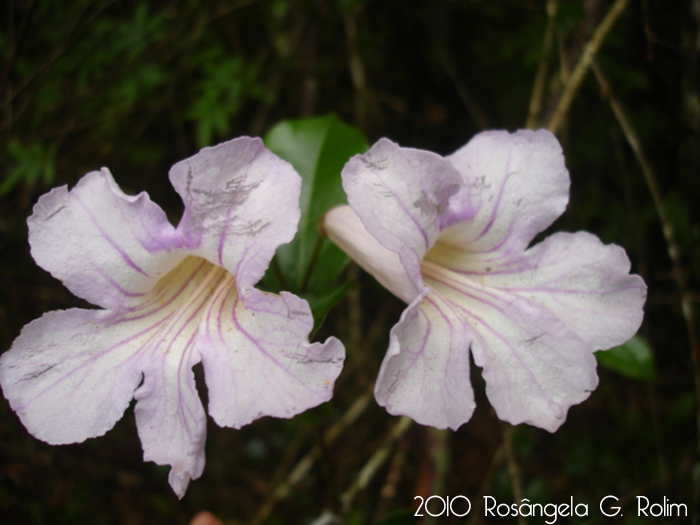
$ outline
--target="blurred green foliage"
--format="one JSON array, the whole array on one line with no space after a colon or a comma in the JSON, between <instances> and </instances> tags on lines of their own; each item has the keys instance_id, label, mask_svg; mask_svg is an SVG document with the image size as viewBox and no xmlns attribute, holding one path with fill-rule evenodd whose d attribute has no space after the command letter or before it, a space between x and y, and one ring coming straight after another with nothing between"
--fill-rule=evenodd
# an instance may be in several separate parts
<instances>
[{"instance_id":1,"label":"blurred green foliage","mask_svg":"<svg viewBox=\"0 0 700 525\"><path fill-rule=\"evenodd\" d=\"M108 165L123 188L133 194L146 189L176 222L183 207L165 176L170 166L205 146L240 135L261 136L303 173L329 183L345 158L367 146L343 121L358 129L372 142L384 135L404 145L449 154L483 128L522 128L527 115L547 24L545 1L509 0L6 0L0 7L0 254L0 347L7 349L25 324L52 309L86 306L32 262L26 240L26 220L37 197L55 185L74 184L84 173ZM591 505L590 523L603 523L596 503L608 493L627 499L623 523L640 523L633 513L635 494L692 504L691 473L697 461L695 409L689 343L667 245L636 155L629 147L608 103L611 93L623 104L658 179L696 318L700 278L700 90L699 6L697 0L645 0L630 3L602 46L598 60L614 91L602 92L591 73L586 78L559 133L572 179L570 208L552 229L588 231L623 246L650 288L641 337L601 357L600 385L587 401L569 411L567 423L554 435L527 426L518 429L513 443L525 496L541 502L565 502L572 496ZM414 495L429 496L438 484L450 495L464 494L475 502L482 490L508 503L513 500L513 482L502 452L503 429L488 404L478 366L472 376L478 407L472 420L439 445L428 429L414 425L390 452L389 461L346 510L338 500L396 422L373 402L331 447L318 439L371 387L402 305L363 275L326 297L308 296L320 322L332 304L344 297L319 328L319 336L338 335L348 346L348 359L332 402L293 420L262 419L239 431L209 426L206 470L179 502L167 486L167 469L143 461L131 410L106 436L77 445L50 447L30 437L4 400L0 404L0 523L123 523L184 524L203 507L234 523L249 523L288 471L317 445L321 458L289 496L274 509L266 523L310 523L327 511L351 523L410 523ZM560 0L539 123L545 126L584 47L613 2L609 0ZM309 208L298 238L278 256L289 285L301 293L329 286L347 262L328 242L316 257L318 210ZM294 133L309 131L299 118L337 113L312 120L311 128L338 153L312 169L295 164ZM438 474L432 449L446 446L451 460L447 473ZM337 182L327 191L327 206L341 202ZM654 523L687 523L670 517Z\"/></svg>"},{"instance_id":2,"label":"blurred green foliage","mask_svg":"<svg viewBox=\"0 0 700 525\"><path fill-rule=\"evenodd\" d=\"M609 350L596 352L596 356L598 363L625 376L635 379L642 380L651 380L655 378L654 360L652 348L639 336L635 336L624 344Z\"/></svg>"},{"instance_id":3,"label":"blurred green foliage","mask_svg":"<svg viewBox=\"0 0 700 525\"><path fill-rule=\"evenodd\" d=\"M23 183L31 187L39 183L48 187L53 182L55 173L55 159L57 146L36 142L24 148L16 139L10 139L7 144L7 154L13 167L7 174L0 187L0 198L6 195L16 186Z\"/></svg>"}]
</instances>

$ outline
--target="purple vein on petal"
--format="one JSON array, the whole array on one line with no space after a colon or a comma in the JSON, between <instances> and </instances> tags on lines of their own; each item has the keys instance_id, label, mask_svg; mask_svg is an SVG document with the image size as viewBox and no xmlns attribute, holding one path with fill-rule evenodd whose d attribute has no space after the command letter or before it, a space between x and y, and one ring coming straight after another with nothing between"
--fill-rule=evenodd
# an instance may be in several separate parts
<instances>
[{"instance_id":1,"label":"purple vein on petal","mask_svg":"<svg viewBox=\"0 0 700 525\"><path fill-rule=\"evenodd\" d=\"M155 248L152 246L148 246L140 239L138 234L134 227L131 216L125 215L124 211L120 206L117 211L122 218L122 224L126 226L132 234L131 237L138 240L143 248L150 253L154 253L160 250L162 248ZM162 240L158 235L154 236L144 221L143 215L139 215L138 220L149 239L153 245L161 244ZM138 198L133 202L137 202L145 197L148 202L149 200L147 193L143 192L136 196Z\"/></svg>"},{"instance_id":2,"label":"purple vein on petal","mask_svg":"<svg viewBox=\"0 0 700 525\"><path fill-rule=\"evenodd\" d=\"M490 332L506 346L528 374L535 385L545 399L552 410L556 411L553 406L550 398L543 390L539 382L528 365L527 367L520 354L508 339L502 336L499 331L494 328L482 318L460 304L445 298L468 319L471 318L475 320ZM488 305L498 311L506 318L513 322L517 322L514 318L508 314L501 308L481 298L475 296L463 290L458 290L444 281L436 277L430 277L429 279L449 287L469 297L474 300ZM558 353L555 349L548 345L546 346ZM498 353L492 351L495 356ZM471 322L469 323L474 326Z\"/></svg>"},{"instance_id":3,"label":"purple vein on petal","mask_svg":"<svg viewBox=\"0 0 700 525\"><path fill-rule=\"evenodd\" d=\"M126 290L121 286L106 273L103 271L99 265L93 263L93 269L102 277L108 282L123 295L132 298L136 297L140 297L148 294L148 292L136 293L138 292L130 292Z\"/></svg>"},{"instance_id":4,"label":"purple vein on petal","mask_svg":"<svg viewBox=\"0 0 700 525\"><path fill-rule=\"evenodd\" d=\"M210 305L211 305L206 314L206 320L205 327L207 334L211 333L210 327L212 326L212 318L214 307L214 305L218 305L216 316L216 330L219 341L224 345L226 345L222 331L222 317L227 299L227 297L221 298L222 295L227 295L232 290L229 286L235 279L229 274L225 280L218 286L212 299Z\"/></svg>"},{"instance_id":5,"label":"purple vein on petal","mask_svg":"<svg viewBox=\"0 0 700 525\"><path fill-rule=\"evenodd\" d=\"M219 242L217 250L218 254L219 265L223 267L223 255L224 249L226 242L226 233L232 220L237 218L232 216L234 209L232 205L227 212L226 219L219 236Z\"/></svg>"},{"instance_id":6,"label":"purple vein on petal","mask_svg":"<svg viewBox=\"0 0 700 525\"><path fill-rule=\"evenodd\" d=\"M125 362L131 359L147 348L157 346L150 344L161 331L163 326L176 325L179 320L184 314L181 308L167 314L160 320L140 331L95 354L65 375L58 378L52 383L36 394L29 402L31 402L42 395L48 390L54 387L106 355L131 342L139 339L150 332L154 332L151 336L144 340L142 344L135 350L131 356L125 358ZM200 289L197 297L192 300L195 301L205 291L206 287L201 286L206 283L200 283ZM117 325L122 320L117 320L110 325ZM199 305L197 309L198 311L204 305ZM168 352L172 344L172 340L168 347ZM191 316L187 322L191 321ZM178 333L182 331L183 327Z\"/></svg>"},{"instance_id":7,"label":"purple vein on petal","mask_svg":"<svg viewBox=\"0 0 700 525\"><path fill-rule=\"evenodd\" d=\"M311 392L316 393L312 388L295 375L288 369L284 367L281 363L268 352L264 348L258 340L246 331L240 323L237 316L236 311L238 303L241 302L239 297L234 298L234 304L231 312L232 320L240 333L242 334L258 348L268 359L303 386L305 388Z\"/></svg>"},{"instance_id":8,"label":"purple vein on petal","mask_svg":"<svg viewBox=\"0 0 700 525\"><path fill-rule=\"evenodd\" d=\"M210 287L217 284L224 278L223 272L220 268L212 266L208 271L208 273L201 282L197 284L197 292L195 296L189 299L187 308L180 308L175 312L178 314L171 324L175 325L179 325L179 329L172 338L166 353L168 353L177 338L200 312L210 299L212 291ZM183 324L180 320L187 315L191 310L192 312Z\"/></svg>"},{"instance_id":9,"label":"purple vein on petal","mask_svg":"<svg viewBox=\"0 0 700 525\"><path fill-rule=\"evenodd\" d=\"M190 336L182 353L181 353L178 365L178 386L178 406L183 407L184 406L187 413L192 419L196 419L196 414L192 412L192 407L183 401L183 390L189 386L186 384L183 389L182 381L183 367L184 369L185 377L184 379L187 384L187 373L190 369L188 363L194 341L196 337L197 331L195 330ZM186 418L182 417L181 420L189 438L192 439L192 432ZM179 412L184 413L180 407Z\"/></svg>"},{"instance_id":10,"label":"purple vein on petal","mask_svg":"<svg viewBox=\"0 0 700 525\"><path fill-rule=\"evenodd\" d=\"M136 264L129 256L107 233L101 226L94 216L76 193L75 196L76 199L84 209L89 216L91 221L100 232L105 240L118 252L126 263L135 270L147 277L151 277L147 273Z\"/></svg>"},{"instance_id":11,"label":"purple vein on petal","mask_svg":"<svg viewBox=\"0 0 700 525\"><path fill-rule=\"evenodd\" d=\"M398 381L407 374L409 370L413 368L420 356L422 356L425 351L427 342L432 331L432 324L429 318L425 313L421 307L414 315L415 316L421 315L427 320L427 327L419 350L413 353L413 360L397 375L392 383L388 388L389 391L393 392ZM429 302L427 295L422 299L433 304L430 300Z\"/></svg>"},{"instance_id":12,"label":"purple vein on petal","mask_svg":"<svg viewBox=\"0 0 700 525\"><path fill-rule=\"evenodd\" d=\"M510 151L506 166L506 176L503 180L500 188L496 203L495 203L488 223L484 229L477 237L475 241L480 239L490 230L496 219L500 205L501 200L503 195L505 191L505 187L507 183L508 179L511 175L510 169L510 165L512 154Z\"/></svg>"},{"instance_id":13,"label":"purple vein on petal","mask_svg":"<svg viewBox=\"0 0 700 525\"><path fill-rule=\"evenodd\" d=\"M184 282L180 285L179 289L171 294L167 301L161 303L161 299L170 293L171 291L167 285L160 282L156 284L157 290L152 290L152 298L136 306L123 309L131 313L136 313L148 308L153 304L160 303L158 307L140 315L133 317L123 317L115 321L115 324L126 322L133 321L147 317L158 311L163 309L168 306L180 296L193 280L207 262L201 259L199 266L194 270L190 274ZM183 272L183 269L174 269L175 274Z\"/></svg>"},{"instance_id":14,"label":"purple vein on petal","mask_svg":"<svg viewBox=\"0 0 700 525\"><path fill-rule=\"evenodd\" d=\"M500 334L500 332L494 328L482 318L474 314L474 313L458 303L452 303L455 308L462 312L467 319L471 318L475 320L502 342L525 371L552 411L557 412L550 397L543 389L539 381L530 368L524 361L521 355L509 340ZM498 358L498 352L491 349L490 354ZM490 346L484 340L484 352ZM554 350L550 345L546 346ZM561 369L563 367L555 367Z\"/></svg>"},{"instance_id":15,"label":"purple vein on petal","mask_svg":"<svg viewBox=\"0 0 700 525\"><path fill-rule=\"evenodd\" d=\"M152 331L157 329L157 327L167 322L168 318L173 314L169 314L169 315L156 323L148 327L142 331L120 341L108 348L97 353L89 358L77 367L72 370L68 373L58 378L52 383L39 392L28 401L27 404L31 403L37 398L43 395L48 390L54 387L70 377L87 366L88 366L102 357L124 345ZM139 347L138 351L140 351L147 345L145 344ZM129 360L131 356L124 360Z\"/></svg>"},{"instance_id":16,"label":"purple vein on petal","mask_svg":"<svg viewBox=\"0 0 700 525\"><path fill-rule=\"evenodd\" d=\"M376 177L381 183L384 187L388 189L392 198L397 202L399 206L406 216L408 216L420 232L424 240L425 248L427 251L429 248L429 240L427 234L422 227L418 221L409 211L405 206L402 200L398 196L394 190L375 172L373 172Z\"/></svg>"},{"instance_id":17,"label":"purple vein on petal","mask_svg":"<svg viewBox=\"0 0 700 525\"><path fill-rule=\"evenodd\" d=\"M497 301L503 301L503 298L494 293L485 287L481 288L475 288L467 283L448 274L458 272L453 272L449 269L442 268L435 264L424 261L421 267L424 278L432 280L452 289L457 292L485 303L497 310L503 310L499 306L484 299L473 295L472 291L478 290L481 294Z\"/></svg>"}]
</instances>

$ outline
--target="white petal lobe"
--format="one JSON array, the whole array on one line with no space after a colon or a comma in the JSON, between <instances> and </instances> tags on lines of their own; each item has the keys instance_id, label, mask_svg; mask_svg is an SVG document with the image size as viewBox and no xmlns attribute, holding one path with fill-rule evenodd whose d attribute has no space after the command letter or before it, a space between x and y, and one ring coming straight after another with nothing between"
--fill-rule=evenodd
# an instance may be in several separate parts
<instances>
[{"instance_id":1,"label":"white petal lobe","mask_svg":"<svg viewBox=\"0 0 700 525\"><path fill-rule=\"evenodd\" d=\"M299 200L301 188L301 179L292 166L266 149L259 138L242 137L213 147L203 149L197 154L174 165L170 172L171 182L185 203L185 212L178 228L184 239L184 243L198 255L227 270L234 276L241 291L248 289L261 279L278 247L292 240L300 217Z\"/></svg>"},{"instance_id":2,"label":"white petal lobe","mask_svg":"<svg viewBox=\"0 0 700 525\"><path fill-rule=\"evenodd\" d=\"M469 252L483 252L516 253L526 248L536 234L548 227L566 208L570 183L561 148L556 138L546 130L521 130L512 134L502 131L481 132L448 159L461 174L466 183L461 192L469 191L473 196L477 209L474 219L450 226L442 235L443 240L456 245Z\"/></svg>"},{"instance_id":3,"label":"white petal lobe","mask_svg":"<svg viewBox=\"0 0 700 525\"><path fill-rule=\"evenodd\" d=\"M442 227L441 214L447 212L449 198L457 192L462 181L460 175L445 159L431 152L401 147L386 139L381 139L367 153L353 157L346 165L342 172L343 184L350 205L360 218L366 229L384 247L398 254L407 274L417 290L421 290L420 261L435 241Z\"/></svg>"},{"instance_id":4,"label":"white petal lobe","mask_svg":"<svg viewBox=\"0 0 700 525\"><path fill-rule=\"evenodd\" d=\"M586 399L597 384L596 363L590 345L580 338L552 313L535 302L482 285L430 263L424 262L424 276L427 285L452 305L469 325L474 336L471 345L475 363L482 367L489 399L501 418L514 424L525 422L553 432L564 422L569 407Z\"/></svg>"},{"instance_id":5,"label":"white petal lobe","mask_svg":"<svg viewBox=\"0 0 700 525\"><path fill-rule=\"evenodd\" d=\"M344 348L337 339L331 338L324 344L306 342L313 323L308 303L285 291L280 295L251 290L243 297L239 297L234 288L219 288L204 322L197 345L202 356L210 398L209 412L219 425L239 428L262 416L289 418L307 409L318 405L330 399L335 380L340 372L344 359Z\"/></svg>"},{"instance_id":6,"label":"white petal lobe","mask_svg":"<svg viewBox=\"0 0 700 525\"><path fill-rule=\"evenodd\" d=\"M38 264L64 283L76 295L94 304L108 308L118 308L131 298L146 292L184 257L178 250L179 242L163 211L144 193L134 197L125 195L117 186L108 170L89 173L69 192L65 187L56 188L39 199L28 222L32 255Z\"/></svg>"},{"instance_id":7,"label":"white petal lobe","mask_svg":"<svg viewBox=\"0 0 700 525\"><path fill-rule=\"evenodd\" d=\"M104 311L74 309L51 312L27 325L11 349L0 357L0 381L4 394L28 430L38 438L51 444L64 444L81 442L88 438L104 435L121 418L142 378L140 359L126 333L109 323L109 315Z\"/></svg>"},{"instance_id":8,"label":"white petal lobe","mask_svg":"<svg viewBox=\"0 0 700 525\"><path fill-rule=\"evenodd\" d=\"M390 345L380 371L375 390L375 396L379 404L395 415L405 415L422 424L443 428L456 429L470 418L475 406L473 393L469 380L469 337L468 328L453 307L436 294L425 291L404 312L398 324L392 329Z\"/></svg>"}]
</instances>

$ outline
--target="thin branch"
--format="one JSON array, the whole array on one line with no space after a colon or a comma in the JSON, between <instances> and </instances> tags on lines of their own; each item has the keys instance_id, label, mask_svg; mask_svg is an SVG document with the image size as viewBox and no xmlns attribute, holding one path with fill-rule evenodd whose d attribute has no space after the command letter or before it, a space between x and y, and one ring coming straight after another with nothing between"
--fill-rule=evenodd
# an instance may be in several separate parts
<instances>
[{"instance_id":1,"label":"thin branch","mask_svg":"<svg viewBox=\"0 0 700 525\"><path fill-rule=\"evenodd\" d=\"M501 424L503 432L503 442L508 468L508 473L512 488L515 502L519 504L523 498L523 491L519 465L513 447L514 438L516 427L504 422ZM517 520L519 525L526 525L525 517L519 514Z\"/></svg>"},{"instance_id":2,"label":"thin branch","mask_svg":"<svg viewBox=\"0 0 700 525\"><path fill-rule=\"evenodd\" d=\"M15 88L11 96L2 102L2 109L4 110L9 105L30 85L45 74L62 55L70 48L73 43L72 39L79 30L83 18L91 7L88 5L72 20L63 38L62 45L54 49L47 59L30 75L19 85ZM112 4L117 0L107 0L105 4L98 7L95 12L86 17L83 27L87 26Z\"/></svg>"},{"instance_id":3,"label":"thin branch","mask_svg":"<svg viewBox=\"0 0 700 525\"><path fill-rule=\"evenodd\" d=\"M451 431L444 429L438 429L429 427L426 429L429 439L429 451L435 474L433 482L432 494L443 494L450 487L447 487L447 480L451 463L450 452L450 441Z\"/></svg>"},{"instance_id":4,"label":"thin branch","mask_svg":"<svg viewBox=\"0 0 700 525\"><path fill-rule=\"evenodd\" d=\"M380 491L380 501L374 514L374 523L379 522L382 517L386 514L389 507L398 490L399 483L401 482L406 464L408 447L406 441L399 444L388 467L384 483Z\"/></svg>"},{"instance_id":5,"label":"thin branch","mask_svg":"<svg viewBox=\"0 0 700 525\"><path fill-rule=\"evenodd\" d=\"M488 495L492 490L493 482L496 474L505 460L505 444L501 444L494 454L489 469L482 480L477 497L474 501L473 507L470 513L470 516L465 525L476 525L484 522L483 515L483 508L484 496Z\"/></svg>"},{"instance_id":6,"label":"thin branch","mask_svg":"<svg viewBox=\"0 0 700 525\"><path fill-rule=\"evenodd\" d=\"M289 473L284 481L277 486L260 508L257 514L251 522L251 525L261 525L271 514L279 503L289 495L294 487L300 483L322 454L323 447L317 444L303 457ZM348 428L355 422L368 406L373 397L374 384L371 384L367 390L360 395L338 422L326 431L324 437L324 446L328 447Z\"/></svg>"},{"instance_id":7,"label":"thin branch","mask_svg":"<svg viewBox=\"0 0 700 525\"><path fill-rule=\"evenodd\" d=\"M351 486L341 495L341 500L343 511L347 513L350 509L353 501L358 493L366 488L379 470L390 457L390 452L394 445L405 433L409 429L413 422L410 418L403 416L399 420L391 430L385 441L380 448L375 451L360 471Z\"/></svg>"},{"instance_id":8,"label":"thin branch","mask_svg":"<svg viewBox=\"0 0 700 525\"><path fill-rule=\"evenodd\" d=\"M614 95L609 81L597 63L593 61L592 66L604 96L608 101L615 116L639 164L648 187L661 224L669 255L672 265L672 273L680 294L681 307L688 333L694 372L698 434L697 449L700 453L700 337L693 314L692 297L688 289L687 274L683 271L680 259L680 251L678 247L673 226L669 218L664 205L656 174L644 151L640 140L622 105Z\"/></svg>"},{"instance_id":9,"label":"thin branch","mask_svg":"<svg viewBox=\"0 0 700 525\"><path fill-rule=\"evenodd\" d=\"M555 30L555 18L558 7L558 0L548 0L546 8L548 20L543 42L541 55L533 87L533 91L529 107L528 115L526 123L527 128L534 129L537 125L544 97L550 56L554 40Z\"/></svg>"},{"instance_id":10,"label":"thin branch","mask_svg":"<svg viewBox=\"0 0 700 525\"><path fill-rule=\"evenodd\" d=\"M350 289L347 294L348 308L348 337L354 354L362 355L361 348L363 348L363 342L362 323L363 321L360 286L355 286ZM359 282L360 272L359 266L356 263L352 262L348 265L347 276L351 282Z\"/></svg>"},{"instance_id":11,"label":"thin branch","mask_svg":"<svg viewBox=\"0 0 700 525\"><path fill-rule=\"evenodd\" d=\"M438 55L446 72L450 78L459 96L472 119L479 129L488 129L492 128L490 120L487 114L478 103L473 95L462 80L452 59L448 51L445 46L441 45L437 47Z\"/></svg>"},{"instance_id":12,"label":"thin branch","mask_svg":"<svg viewBox=\"0 0 700 525\"><path fill-rule=\"evenodd\" d=\"M561 125L569 110L572 102L605 37L611 29L628 4L630 0L617 0L598 27L590 40L585 46L582 55L577 64L567 84L557 107L548 125L548 129L554 133L556 133Z\"/></svg>"},{"instance_id":13,"label":"thin branch","mask_svg":"<svg viewBox=\"0 0 700 525\"><path fill-rule=\"evenodd\" d=\"M368 109L369 93L366 77L365 68L360 51L358 39L358 33L356 15L355 11L346 11L343 14L348 56L348 62L351 78L355 92L354 103L354 122L355 126L362 130L366 130Z\"/></svg>"},{"instance_id":14,"label":"thin branch","mask_svg":"<svg viewBox=\"0 0 700 525\"><path fill-rule=\"evenodd\" d=\"M325 238L321 235L317 235L316 239L311 256L308 262L307 268L302 280L300 288L300 293L304 293L307 289L311 278L315 269L315 267L321 252Z\"/></svg>"}]
</instances>

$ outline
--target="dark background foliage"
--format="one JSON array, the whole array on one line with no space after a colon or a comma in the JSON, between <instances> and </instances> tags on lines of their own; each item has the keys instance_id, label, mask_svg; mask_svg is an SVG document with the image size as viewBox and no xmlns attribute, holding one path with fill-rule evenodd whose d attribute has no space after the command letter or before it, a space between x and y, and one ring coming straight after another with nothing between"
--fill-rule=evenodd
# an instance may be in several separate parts
<instances>
[{"instance_id":1,"label":"dark background foliage","mask_svg":"<svg viewBox=\"0 0 700 525\"><path fill-rule=\"evenodd\" d=\"M398 422L370 400L356 420L330 444L322 435L367 396L402 305L353 267L347 271L357 283L326 320L319 335L336 334L346 343L349 357L332 402L289 421L264 418L240 431L219 428L210 421L205 473L179 502L167 484L167 468L143 462L131 410L105 437L54 448L30 437L4 399L0 401L0 523L184 524L205 507L232 523L248 523L268 508L267 523L310 523L326 511L348 523L419 523L410 510L417 495L492 495L501 501L588 502L591 516L574 522L603 523L597 503L609 493L621 498L626 511L621 523L648 523L634 516L636 495L693 505L693 472L697 472L697 427L693 361L688 327L695 328L700 268L700 125L700 2L696 0L631 0L599 50L596 63L608 83L603 87L589 70L558 132L572 177L571 204L554 229L591 231L605 241L623 245L650 288L641 336L653 355L655 378L640 381L599 366L600 385L587 401L571 409L566 424L554 435L533 427L501 425L487 402L478 368L473 373L478 405L474 418L456 432L442 432L414 425L392 440ZM524 127L539 65L548 65L537 126L547 125L589 40L614 2L610 0L559 0L549 55L542 54L549 2L537 0L61 0L6 0L0 9L0 349L7 350L24 325L49 310L84 305L31 261L25 222L37 197L55 185L74 184L84 173L107 165L126 192L148 191L176 223L183 208L166 177L170 165L203 147L240 135L263 135L278 121L333 112L363 131L371 143L383 135L408 146L449 154L482 129ZM287 498L270 496L304 456L318 459ZM362 468L376 451L388 453L364 489L348 493ZM610 102L621 104L645 154L633 151ZM643 173L653 172L664 217L663 223ZM674 229L675 262L662 226ZM686 523L670 516L654 523Z\"/></svg>"}]
</instances>

